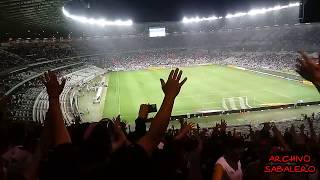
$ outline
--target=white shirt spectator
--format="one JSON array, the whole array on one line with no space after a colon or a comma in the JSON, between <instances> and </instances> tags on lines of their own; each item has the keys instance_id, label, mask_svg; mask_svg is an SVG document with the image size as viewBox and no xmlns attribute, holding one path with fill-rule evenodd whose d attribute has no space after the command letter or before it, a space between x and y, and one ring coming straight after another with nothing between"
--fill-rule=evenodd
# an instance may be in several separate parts
<instances>
[{"instance_id":1,"label":"white shirt spectator","mask_svg":"<svg viewBox=\"0 0 320 180\"><path fill-rule=\"evenodd\" d=\"M225 172L229 178L229 180L242 180L243 176L243 174L241 168L241 164L239 160L238 162L238 166L237 170L234 170L227 162L226 160L223 156L221 157L217 160L216 164L218 164L222 166Z\"/></svg>"}]
</instances>

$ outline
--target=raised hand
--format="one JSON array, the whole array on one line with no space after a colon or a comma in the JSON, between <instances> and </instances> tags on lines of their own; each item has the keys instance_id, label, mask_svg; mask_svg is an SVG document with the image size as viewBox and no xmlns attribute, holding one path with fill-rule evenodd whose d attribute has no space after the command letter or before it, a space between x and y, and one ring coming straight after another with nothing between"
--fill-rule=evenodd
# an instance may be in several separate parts
<instances>
[{"instance_id":1,"label":"raised hand","mask_svg":"<svg viewBox=\"0 0 320 180\"><path fill-rule=\"evenodd\" d=\"M276 126L277 125L273 125L271 129L273 132L274 136L278 139L280 143L286 150L290 150L290 148L288 144L286 142L280 131Z\"/></svg>"},{"instance_id":2,"label":"raised hand","mask_svg":"<svg viewBox=\"0 0 320 180\"><path fill-rule=\"evenodd\" d=\"M148 105L146 104L142 104L140 105L139 114L139 118L146 120L148 117L148 111L149 113Z\"/></svg>"},{"instance_id":3,"label":"raised hand","mask_svg":"<svg viewBox=\"0 0 320 180\"><path fill-rule=\"evenodd\" d=\"M113 118L114 130L115 136L116 134L117 140L113 142L112 143L112 147L113 151L117 150L119 148L124 145L128 145L129 143L129 142L126 137L126 136L123 131L122 129L120 115L119 115L115 118Z\"/></svg>"},{"instance_id":4,"label":"raised hand","mask_svg":"<svg viewBox=\"0 0 320 180\"><path fill-rule=\"evenodd\" d=\"M112 119L114 126L114 130L117 132L122 132L121 122L120 115L116 116L118 117Z\"/></svg>"},{"instance_id":5,"label":"raised hand","mask_svg":"<svg viewBox=\"0 0 320 180\"><path fill-rule=\"evenodd\" d=\"M219 133L220 125L220 124L216 122L216 124L213 128L212 133L212 135L217 135Z\"/></svg>"},{"instance_id":6,"label":"raised hand","mask_svg":"<svg viewBox=\"0 0 320 180\"><path fill-rule=\"evenodd\" d=\"M311 118L307 118L307 121L310 127L311 125L313 128L313 120Z\"/></svg>"},{"instance_id":7,"label":"raised hand","mask_svg":"<svg viewBox=\"0 0 320 180\"><path fill-rule=\"evenodd\" d=\"M299 51L301 57L302 58L298 59L298 63L296 66L296 72L300 74L303 78L313 83L314 85L319 86L320 84L320 67L319 63L315 61L315 59L310 57L302 51Z\"/></svg>"},{"instance_id":8,"label":"raised hand","mask_svg":"<svg viewBox=\"0 0 320 180\"><path fill-rule=\"evenodd\" d=\"M185 126L186 122L184 119L180 119L178 120L180 125L180 129L181 129Z\"/></svg>"},{"instance_id":9,"label":"raised hand","mask_svg":"<svg viewBox=\"0 0 320 180\"><path fill-rule=\"evenodd\" d=\"M177 67L176 69L171 71L168 77L167 82L166 82L162 79L160 79L161 83L162 89L166 97L175 98L179 93L181 88L185 82L186 82L187 78L185 78L180 82L179 82L181 78L182 74L182 70L179 70Z\"/></svg>"},{"instance_id":10,"label":"raised hand","mask_svg":"<svg viewBox=\"0 0 320 180\"><path fill-rule=\"evenodd\" d=\"M216 122L216 125L215 127L218 131L220 129L221 125L220 124Z\"/></svg>"},{"instance_id":11,"label":"raised hand","mask_svg":"<svg viewBox=\"0 0 320 180\"><path fill-rule=\"evenodd\" d=\"M271 129L275 136L278 136L280 134L281 136L281 133L278 128L274 125L273 127L272 125L272 129Z\"/></svg>"},{"instance_id":12,"label":"raised hand","mask_svg":"<svg viewBox=\"0 0 320 180\"><path fill-rule=\"evenodd\" d=\"M262 125L264 125L263 130L268 131L272 128L273 127L271 127L269 122L267 122Z\"/></svg>"},{"instance_id":13,"label":"raised hand","mask_svg":"<svg viewBox=\"0 0 320 180\"><path fill-rule=\"evenodd\" d=\"M292 134L294 136L296 136L296 132L294 124L292 124L289 131L291 135Z\"/></svg>"},{"instance_id":14,"label":"raised hand","mask_svg":"<svg viewBox=\"0 0 320 180\"><path fill-rule=\"evenodd\" d=\"M138 140L137 144L141 146L147 153L151 155L152 153L157 147L164 136L168 126L169 125L170 117L171 116L175 98L179 93L181 88L186 81L187 79L186 77L183 81L179 82L181 78L183 72L178 70L180 69L176 69L175 71L171 71L171 72L166 83L163 79L160 79L161 83L162 89L165 95L162 102L161 106L158 111L153 120L151 123L148 133L144 136Z\"/></svg>"},{"instance_id":15,"label":"raised hand","mask_svg":"<svg viewBox=\"0 0 320 180\"><path fill-rule=\"evenodd\" d=\"M61 83L59 83L58 79L55 73L49 71L46 73L44 73L44 77L41 82L45 85L49 98L49 105L48 114L50 118L47 119L50 124L50 131L52 131L54 145L58 145L63 144L72 143L68 130L66 128L62 112L60 105L59 97L62 92L64 87L66 83L66 79L62 79Z\"/></svg>"},{"instance_id":16,"label":"raised hand","mask_svg":"<svg viewBox=\"0 0 320 180\"><path fill-rule=\"evenodd\" d=\"M304 124L301 124L299 128L301 134L304 134L304 130L305 128Z\"/></svg>"},{"instance_id":17,"label":"raised hand","mask_svg":"<svg viewBox=\"0 0 320 180\"><path fill-rule=\"evenodd\" d=\"M59 98L60 94L61 94L66 83L66 79L62 78L61 83L59 83L57 78L56 74L50 71L46 72L48 73L44 73L44 79L43 77L42 81L45 86L46 87L49 98Z\"/></svg>"},{"instance_id":18,"label":"raised hand","mask_svg":"<svg viewBox=\"0 0 320 180\"><path fill-rule=\"evenodd\" d=\"M188 122L184 124L184 125L180 130L180 132L176 135L175 139L178 140L183 138L187 136L190 131L195 127L195 123L191 122Z\"/></svg>"},{"instance_id":19,"label":"raised hand","mask_svg":"<svg viewBox=\"0 0 320 180\"><path fill-rule=\"evenodd\" d=\"M221 119L220 130L220 132L225 132L227 127L227 125L226 121Z\"/></svg>"},{"instance_id":20,"label":"raised hand","mask_svg":"<svg viewBox=\"0 0 320 180\"><path fill-rule=\"evenodd\" d=\"M316 139L316 135L313 125L313 120L311 118L307 118L308 123L310 131L311 137L314 141L318 141Z\"/></svg>"}]
</instances>

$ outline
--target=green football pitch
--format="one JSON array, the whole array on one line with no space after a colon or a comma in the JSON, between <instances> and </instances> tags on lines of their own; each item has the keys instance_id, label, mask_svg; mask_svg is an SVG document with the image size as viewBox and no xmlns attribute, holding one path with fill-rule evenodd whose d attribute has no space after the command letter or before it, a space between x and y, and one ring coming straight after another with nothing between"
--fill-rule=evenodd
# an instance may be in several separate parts
<instances>
[{"instance_id":1,"label":"green football pitch","mask_svg":"<svg viewBox=\"0 0 320 180\"><path fill-rule=\"evenodd\" d=\"M195 113L203 111L209 111L226 110L255 107L293 103L302 100L305 102L320 100L320 96L313 86L308 85L297 82L252 72L224 66L210 65L206 66L183 67L183 76L189 77L177 98L174 106L173 115L181 115L189 113ZM134 121L137 116L140 104L145 103L156 104L159 108L163 98L163 93L160 86L160 78L166 79L171 69L151 68L153 69L134 71L121 71L108 73L108 85L103 111L103 117L113 117L120 114L122 118L128 122Z\"/></svg>"}]
</instances>

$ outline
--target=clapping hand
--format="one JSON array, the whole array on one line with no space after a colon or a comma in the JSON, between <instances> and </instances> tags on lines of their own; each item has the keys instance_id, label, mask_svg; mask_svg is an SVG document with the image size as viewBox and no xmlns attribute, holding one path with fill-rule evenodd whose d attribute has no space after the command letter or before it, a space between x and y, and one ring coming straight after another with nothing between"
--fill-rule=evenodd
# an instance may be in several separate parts
<instances>
[{"instance_id":1,"label":"clapping hand","mask_svg":"<svg viewBox=\"0 0 320 180\"><path fill-rule=\"evenodd\" d=\"M303 78L313 83L314 85L319 86L320 84L320 66L318 62L316 62L314 58L309 57L303 51L299 51L301 57L302 58L298 59L298 63L296 66L296 72L300 74Z\"/></svg>"},{"instance_id":2,"label":"clapping hand","mask_svg":"<svg viewBox=\"0 0 320 180\"><path fill-rule=\"evenodd\" d=\"M45 86L46 87L49 98L59 98L59 97L63 90L66 83L66 79L62 78L61 83L58 82L58 78L57 78L56 74L50 71L46 72L48 73L44 73L44 79L43 77L42 82Z\"/></svg>"},{"instance_id":3,"label":"clapping hand","mask_svg":"<svg viewBox=\"0 0 320 180\"><path fill-rule=\"evenodd\" d=\"M185 82L186 82L187 78L185 78L180 82L179 82L181 78L182 74L182 70L179 70L177 67L176 69L171 71L168 77L167 82L166 82L162 79L160 79L163 92L164 92L165 96L171 98L175 98L179 93L181 88Z\"/></svg>"}]
</instances>

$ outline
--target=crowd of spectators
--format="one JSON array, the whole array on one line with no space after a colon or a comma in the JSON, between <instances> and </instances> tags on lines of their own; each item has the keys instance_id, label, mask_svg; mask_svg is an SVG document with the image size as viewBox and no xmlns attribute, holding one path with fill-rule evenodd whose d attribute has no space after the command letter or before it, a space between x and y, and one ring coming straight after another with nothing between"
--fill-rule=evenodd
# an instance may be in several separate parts
<instances>
[{"instance_id":1,"label":"crowd of spectators","mask_svg":"<svg viewBox=\"0 0 320 180\"><path fill-rule=\"evenodd\" d=\"M232 65L248 68L279 70L290 70L294 69L295 58L297 57L297 53L289 52L239 52L217 51L213 51L202 49L160 49L162 50L144 51L125 53L120 53L87 57L85 58L71 58L63 60L58 60L39 64L32 66L22 71L5 75L1 77L0 84L2 85L0 91L2 93L6 92L24 80L32 77L51 69L54 69L58 67L62 67L74 63L88 61L112 71L139 69L144 69L150 67L157 67L190 66L200 64L209 64Z\"/></svg>"},{"instance_id":2,"label":"crowd of spectators","mask_svg":"<svg viewBox=\"0 0 320 180\"><path fill-rule=\"evenodd\" d=\"M13 54L6 51L4 51L0 49L0 71L4 71L5 69L14 67L15 66L20 63L24 63L24 60L23 59L18 57Z\"/></svg>"},{"instance_id":3,"label":"crowd of spectators","mask_svg":"<svg viewBox=\"0 0 320 180\"><path fill-rule=\"evenodd\" d=\"M201 65L208 64L231 65L237 66L245 68L266 69L279 71L290 70L294 69L295 60L298 56L298 53L294 52L273 52L263 51L265 52L247 51L238 52L230 51L221 51L202 49L160 49L160 50L132 52L128 53L117 53L87 58L88 60L111 71L139 69L144 69L150 67L163 67L186 66Z\"/></svg>"},{"instance_id":4,"label":"crowd of spectators","mask_svg":"<svg viewBox=\"0 0 320 180\"><path fill-rule=\"evenodd\" d=\"M1 62L0 66L0 70L51 60L78 56L98 54L109 54L107 60L116 52L120 53L134 51L132 52L142 51L137 56L148 51L152 51L163 48L168 50L168 54L176 54L182 58L189 54L184 55L179 52L170 52L169 50L180 49L185 49L192 50L197 48L209 51L232 52L273 52L277 53L280 51L289 52L296 51L296 49L305 48L310 51L316 51L319 43L319 24L299 24L295 25L268 26L256 28L225 29L207 32L198 31L185 33L180 32L159 38L149 38L144 36L122 37L96 38L77 40L48 42L13 43L1 48L0 53ZM215 53L207 56L216 58ZM117 59L124 59L127 57L117 57ZM129 54L123 53L128 57L133 56ZM151 57L150 53L145 55ZM141 62L137 61L138 65Z\"/></svg>"},{"instance_id":5,"label":"crowd of spectators","mask_svg":"<svg viewBox=\"0 0 320 180\"><path fill-rule=\"evenodd\" d=\"M68 43L56 42L52 42L50 43L25 43L17 44L13 46L8 46L10 47L6 50L12 53L16 54L23 58L29 59L31 62L34 61L41 60L41 58L44 58L48 60L60 59L68 57L75 56L73 47Z\"/></svg>"},{"instance_id":6,"label":"crowd of spectators","mask_svg":"<svg viewBox=\"0 0 320 180\"><path fill-rule=\"evenodd\" d=\"M212 50L241 52L242 51L255 51L259 52L270 51L276 52L283 51L295 51L298 49L304 48L309 51L318 51L319 37L320 33L319 30L320 24L299 24L297 25L283 25L252 28L247 28L215 30L208 32L196 30L193 32L183 32L179 31L173 34L168 34L164 37L151 38L147 36L119 37L101 37L97 38L93 37L87 40L75 40L75 42L71 45L80 52L88 54L96 54L118 52L124 52L144 50L151 50L163 48L170 49L182 48L189 49L198 48ZM197 29L198 25L193 28Z\"/></svg>"},{"instance_id":7,"label":"crowd of spectators","mask_svg":"<svg viewBox=\"0 0 320 180\"><path fill-rule=\"evenodd\" d=\"M148 105L142 103L137 117L134 131L128 130L126 124L122 122L120 115L112 119L103 119L99 122L76 124L66 127L60 107L59 97L63 90L67 79L58 80L57 75L52 72L45 73L42 82L45 86L49 97L49 109L45 120L42 125L31 122L7 121L5 104L11 98L6 96L0 98L1 106L0 137L1 142L0 151L1 156L0 179L151 179L210 179L217 180L228 179L232 180L251 179L319 179L320 149L320 135L315 130L319 124L319 119L314 115L306 117L298 124L283 126L278 123L264 123L261 128L248 127L246 132L227 126L227 121L222 120L211 128L202 128L190 122L182 120L180 129L168 128L169 122L175 99L179 94L180 90L187 81L180 69L171 70L167 80L160 79L161 86L164 96L161 106L155 117L152 119L149 129L145 128L148 117ZM297 72L304 78L311 82L320 90L320 66L301 51L302 57L296 67ZM295 168L281 172L278 167L271 172L271 167L276 167L280 165ZM285 156L289 158L307 158L302 162L297 160L287 161L279 160ZM274 158L278 157L278 161Z\"/></svg>"},{"instance_id":8,"label":"crowd of spectators","mask_svg":"<svg viewBox=\"0 0 320 180\"><path fill-rule=\"evenodd\" d=\"M16 43L6 47L2 47L0 50L0 70L7 74L14 70L21 69L34 64L39 64L53 60L63 59L65 58L74 57L78 55L70 44L66 43L54 42L49 43L48 42L44 43Z\"/></svg>"},{"instance_id":9,"label":"crowd of spectators","mask_svg":"<svg viewBox=\"0 0 320 180\"><path fill-rule=\"evenodd\" d=\"M68 66L74 64L81 63L81 60L75 58L75 59L70 58L62 61L50 61L52 62L43 63L28 67L28 68L21 71L16 72L7 74L2 76L0 82L5 93L21 82L30 78L32 78L39 75L46 71L54 69Z\"/></svg>"},{"instance_id":10,"label":"crowd of spectators","mask_svg":"<svg viewBox=\"0 0 320 180\"><path fill-rule=\"evenodd\" d=\"M40 93L43 89L44 88L41 82L42 72L40 71L38 73L34 72L36 76L37 75L34 79L33 77L32 80L29 76L23 77L21 77L21 81L26 80L26 79L30 78L30 80L28 80L20 86L12 93L8 106L9 108L8 117L10 120L19 121L32 121L33 119L32 115L35 102L36 99ZM68 66L64 68L59 69L56 73L61 76L74 72L81 69L85 68L85 65L81 64L79 64L72 66ZM50 64L53 66L47 65L49 66L44 66L41 68L45 71L53 69L54 65ZM15 77L16 76L12 76L15 78L19 78L19 76ZM5 87L10 85L8 82ZM20 81L15 81L19 84Z\"/></svg>"}]
</instances>

